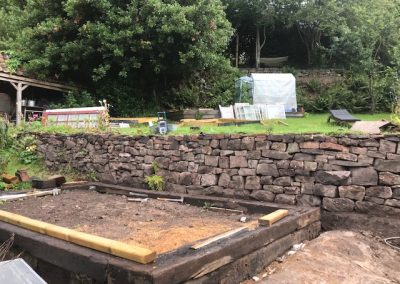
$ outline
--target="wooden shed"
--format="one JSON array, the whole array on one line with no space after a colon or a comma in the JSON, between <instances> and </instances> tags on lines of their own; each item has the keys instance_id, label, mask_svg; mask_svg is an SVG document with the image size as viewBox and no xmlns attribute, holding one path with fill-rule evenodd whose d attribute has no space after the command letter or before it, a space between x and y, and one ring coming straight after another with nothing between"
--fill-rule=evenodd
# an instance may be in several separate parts
<instances>
[{"instance_id":1,"label":"wooden shed","mask_svg":"<svg viewBox=\"0 0 400 284\"><path fill-rule=\"evenodd\" d=\"M13 87L13 91L6 92L0 88L0 112L11 113L13 109L15 109L16 117L16 123L20 124L24 117L22 110L23 108L23 92L29 87L33 87L60 92L66 92L77 88L56 82L39 80L31 77L28 77L22 69L12 72L7 67L6 62L8 59L8 55L0 53L0 81L9 83ZM14 108L12 104L15 104L15 108Z\"/></svg>"}]
</instances>

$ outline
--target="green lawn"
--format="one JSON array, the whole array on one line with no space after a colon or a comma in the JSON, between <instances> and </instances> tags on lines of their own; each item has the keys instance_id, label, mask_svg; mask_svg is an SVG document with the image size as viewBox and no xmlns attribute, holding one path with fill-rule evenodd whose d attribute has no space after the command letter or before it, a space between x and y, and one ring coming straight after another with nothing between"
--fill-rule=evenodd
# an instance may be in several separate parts
<instances>
[{"instance_id":1,"label":"green lawn","mask_svg":"<svg viewBox=\"0 0 400 284\"><path fill-rule=\"evenodd\" d=\"M336 125L336 124L327 122L329 114L310 114L303 118L289 118L285 120L279 120L287 124L287 126L277 121L270 121L264 124L266 125L258 124L253 124L237 126L204 126L197 130L191 130L190 127L179 127L176 131L170 134L184 134L199 133L201 132L211 134L213 133L218 134L243 133L255 134L268 133L278 134L293 133L319 133L323 134L338 133L346 133L350 132L348 127ZM358 119L371 121L384 119L390 120L391 113L382 113L373 115L363 114L355 115Z\"/></svg>"},{"instance_id":2,"label":"green lawn","mask_svg":"<svg viewBox=\"0 0 400 284\"><path fill-rule=\"evenodd\" d=\"M275 134L294 133L319 133L324 134L345 133L349 133L349 128L345 126L342 126L327 122L328 114L309 114L302 118L289 118L285 120L275 120L265 121L264 124L259 123L255 124L249 124L237 126L203 126L195 130L190 129L190 126L180 126L176 131L168 133L170 135L181 135L202 133L215 134L245 133L252 134L271 133ZM86 132L98 133L100 131L88 129L75 129L63 126L43 127L40 125L26 126L26 130L39 132L71 134L77 133ZM116 129L112 129L113 133L128 135L148 135L152 134L152 130L146 125L139 125L131 128ZM363 120L390 120L391 113L381 113L372 115L366 114L355 114L354 116Z\"/></svg>"}]
</instances>

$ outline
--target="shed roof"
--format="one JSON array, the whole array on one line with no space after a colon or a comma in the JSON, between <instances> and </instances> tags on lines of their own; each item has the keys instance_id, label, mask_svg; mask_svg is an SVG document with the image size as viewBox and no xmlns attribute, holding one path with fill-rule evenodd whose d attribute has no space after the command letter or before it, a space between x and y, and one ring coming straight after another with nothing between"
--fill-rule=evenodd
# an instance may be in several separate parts
<instances>
[{"instance_id":1,"label":"shed roof","mask_svg":"<svg viewBox=\"0 0 400 284\"><path fill-rule=\"evenodd\" d=\"M51 90L62 91L62 92L76 89L76 87L71 86L57 82L53 81L45 81L32 78L28 77L25 71L21 68L14 72L8 69L6 62L8 60L8 56L6 54L0 53L0 81L5 81L16 84L21 83L32 86Z\"/></svg>"}]
</instances>

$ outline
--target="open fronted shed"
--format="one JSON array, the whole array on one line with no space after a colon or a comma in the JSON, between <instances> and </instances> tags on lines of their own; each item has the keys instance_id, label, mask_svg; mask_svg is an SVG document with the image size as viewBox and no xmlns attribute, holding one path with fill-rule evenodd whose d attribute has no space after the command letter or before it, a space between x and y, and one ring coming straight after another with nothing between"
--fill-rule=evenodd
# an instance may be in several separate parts
<instances>
[{"instance_id":1,"label":"open fronted shed","mask_svg":"<svg viewBox=\"0 0 400 284\"><path fill-rule=\"evenodd\" d=\"M10 83L15 90L16 94L15 99L9 96L0 89L0 93L2 93L0 98L4 103L4 110L0 109L0 111L6 112L11 110L12 106L10 103L15 101L16 119L16 123L20 124L24 117L22 110L23 92L29 87L34 87L42 89L55 91L60 92L66 92L77 89L74 87L59 83L40 80L28 77L23 70L19 70L15 72L11 72L7 67L6 62L8 58L7 55L0 54L0 81L6 82Z\"/></svg>"}]
</instances>

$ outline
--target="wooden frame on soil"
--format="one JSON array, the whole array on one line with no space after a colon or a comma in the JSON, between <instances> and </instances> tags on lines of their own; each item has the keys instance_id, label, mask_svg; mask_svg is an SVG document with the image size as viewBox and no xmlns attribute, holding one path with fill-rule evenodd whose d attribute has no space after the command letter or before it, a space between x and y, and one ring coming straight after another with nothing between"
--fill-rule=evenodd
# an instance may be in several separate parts
<instances>
[{"instance_id":1,"label":"wooden frame on soil","mask_svg":"<svg viewBox=\"0 0 400 284\"><path fill-rule=\"evenodd\" d=\"M196 250L191 249L192 244L188 244L168 253L160 254L153 263L141 264L100 252L22 228L8 223L0 222L0 241L6 240L11 233L15 233L15 247L24 251L37 260L38 266L44 261L73 274L85 275L91 279L101 282L107 282L110 278L116 283L179 283L186 282L195 283L238 282L255 273L259 272L267 265L287 250L294 244L314 238L320 233L320 208L306 208L262 202L229 199L220 197L198 196L163 192L159 192L98 183L87 183L78 185L64 186L64 189L95 189L100 192L112 194L121 194L129 196L131 192L147 196L151 198L184 198L185 203L199 206L203 206L204 202L211 202L222 207L242 206L250 212L267 214L279 209L286 209L290 212L288 216L269 227L259 227L252 231L242 230L220 240L215 241Z\"/></svg>"}]
</instances>

